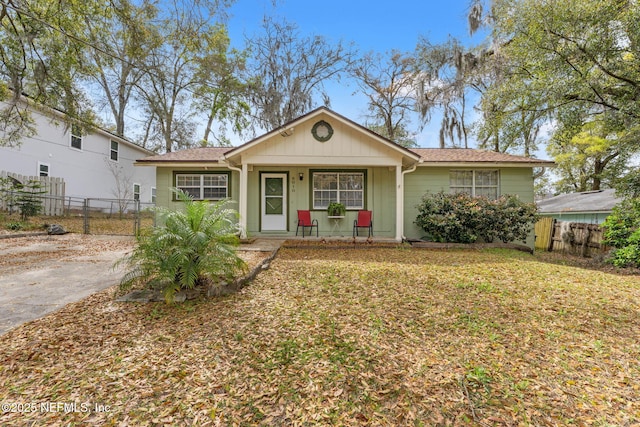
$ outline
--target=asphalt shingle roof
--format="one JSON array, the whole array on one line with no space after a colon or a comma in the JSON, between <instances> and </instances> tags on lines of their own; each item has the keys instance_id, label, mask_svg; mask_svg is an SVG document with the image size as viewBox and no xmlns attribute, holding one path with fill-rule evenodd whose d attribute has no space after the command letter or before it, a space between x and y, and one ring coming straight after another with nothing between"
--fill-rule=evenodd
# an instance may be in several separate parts
<instances>
[{"instance_id":1,"label":"asphalt shingle roof","mask_svg":"<svg viewBox=\"0 0 640 427\"><path fill-rule=\"evenodd\" d=\"M226 152L231 150L235 147L207 147L203 148L195 148L182 150L148 157L141 159L137 162L145 163L168 162L218 162Z\"/></svg>"},{"instance_id":2,"label":"asphalt shingle roof","mask_svg":"<svg viewBox=\"0 0 640 427\"><path fill-rule=\"evenodd\" d=\"M546 199L537 202L539 212L543 213L574 212L607 212L612 210L614 206L622 201L615 194L615 190L611 189L592 191L559 195Z\"/></svg>"},{"instance_id":3,"label":"asphalt shingle roof","mask_svg":"<svg viewBox=\"0 0 640 427\"><path fill-rule=\"evenodd\" d=\"M509 163L538 163L545 162L538 159L490 151L474 149L448 148L441 149L433 148L417 148L411 150L420 156L424 162L464 162ZM554 162L548 161L550 165Z\"/></svg>"},{"instance_id":4,"label":"asphalt shingle roof","mask_svg":"<svg viewBox=\"0 0 640 427\"><path fill-rule=\"evenodd\" d=\"M484 150L447 148L443 149L429 148L417 148L409 150L420 156L423 162L434 163L462 163L466 162L497 163L522 163L522 164L548 162L537 159ZM237 147L208 147L188 149L159 155L147 157L138 161L140 163L164 163L181 162L185 163L196 162L200 163L205 162L217 162L223 159L224 154L236 148ZM552 161L548 161L550 166Z\"/></svg>"}]
</instances>

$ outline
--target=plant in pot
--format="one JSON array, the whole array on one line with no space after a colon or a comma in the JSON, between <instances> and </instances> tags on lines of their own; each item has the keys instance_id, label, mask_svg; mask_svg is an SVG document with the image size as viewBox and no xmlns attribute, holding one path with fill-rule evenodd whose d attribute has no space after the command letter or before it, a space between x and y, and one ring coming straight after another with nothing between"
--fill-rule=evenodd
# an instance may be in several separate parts
<instances>
[{"instance_id":1,"label":"plant in pot","mask_svg":"<svg viewBox=\"0 0 640 427\"><path fill-rule=\"evenodd\" d=\"M346 207L341 203L335 202L331 202L327 208L328 216L344 216L346 212Z\"/></svg>"}]
</instances>

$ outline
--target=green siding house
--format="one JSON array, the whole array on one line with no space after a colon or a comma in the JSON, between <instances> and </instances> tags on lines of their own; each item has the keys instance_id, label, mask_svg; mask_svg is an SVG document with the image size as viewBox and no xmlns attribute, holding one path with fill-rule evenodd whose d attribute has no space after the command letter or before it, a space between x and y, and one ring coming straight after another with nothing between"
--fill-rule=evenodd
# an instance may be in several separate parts
<instances>
[{"instance_id":1,"label":"green siding house","mask_svg":"<svg viewBox=\"0 0 640 427\"><path fill-rule=\"evenodd\" d=\"M231 199L236 202L244 235L295 237L297 222L297 210L310 210L312 218L318 220L320 236L351 236L354 220L359 210L373 211L373 236L398 240L421 237L425 233L413 223L418 213L416 206L425 192L462 191L494 197L504 194L518 194L523 201L534 202L532 168L551 166L553 162L487 151L466 149L407 149L326 108L321 107L281 127L237 147L191 149L139 159L137 165L156 166L157 204L170 208L179 206L169 188L176 187L185 190L196 199L207 200ZM328 218L326 206L333 201L342 202L348 209L343 219Z\"/></svg>"}]
</instances>

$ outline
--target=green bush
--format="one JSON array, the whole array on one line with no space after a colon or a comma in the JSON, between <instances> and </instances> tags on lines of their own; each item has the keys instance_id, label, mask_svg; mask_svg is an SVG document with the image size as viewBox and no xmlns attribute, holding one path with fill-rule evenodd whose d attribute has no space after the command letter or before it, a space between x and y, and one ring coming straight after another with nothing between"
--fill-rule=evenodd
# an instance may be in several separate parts
<instances>
[{"instance_id":1,"label":"green bush","mask_svg":"<svg viewBox=\"0 0 640 427\"><path fill-rule=\"evenodd\" d=\"M636 267L640 266L640 198L630 198L625 200L614 208L612 214L608 216L602 226L604 229L604 243L614 248L607 260L614 265L620 267Z\"/></svg>"},{"instance_id":2,"label":"green bush","mask_svg":"<svg viewBox=\"0 0 640 427\"><path fill-rule=\"evenodd\" d=\"M184 211L172 211L160 208L156 209L162 226L156 227L149 234L138 237L138 245L131 255L121 260L131 268L121 281L121 289L128 289L135 284L162 290L167 302L172 302L176 292L182 289L191 289L199 285L204 285L216 280L227 280L246 269L246 263L236 255L235 248L239 242L238 233L237 212L226 207L227 201L212 203L204 201L194 201L184 192L174 189L178 200L184 203Z\"/></svg>"},{"instance_id":3,"label":"green bush","mask_svg":"<svg viewBox=\"0 0 640 427\"><path fill-rule=\"evenodd\" d=\"M30 217L38 215L43 210L43 201L42 196L47 192L38 180L30 180L25 184L20 184L16 185L15 198L14 202L20 211L22 221L27 221Z\"/></svg>"},{"instance_id":4,"label":"green bush","mask_svg":"<svg viewBox=\"0 0 640 427\"><path fill-rule=\"evenodd\" d=\"M9 222L5 225L8 230L15 231L23 230L24 226L22 223L19 222Z\"/></svg>"},{"instance_id":5,"label":"green bush","mask_svg":"<svg viewBox=\"0 0 640 427\"><path fill-rule=\"evenodd\" d=\"M505 195L493 200L486 197L473 197L465 193L452 194L440 192L433 194L426 194L418 206L419 213L416 219L415 224L422 228L433 241L440 242L465 243L501 241L505 243L520 240L525 241L537 217L537 210L535 204L522 202L517 196Z\"/></svg>"}]
</instances>

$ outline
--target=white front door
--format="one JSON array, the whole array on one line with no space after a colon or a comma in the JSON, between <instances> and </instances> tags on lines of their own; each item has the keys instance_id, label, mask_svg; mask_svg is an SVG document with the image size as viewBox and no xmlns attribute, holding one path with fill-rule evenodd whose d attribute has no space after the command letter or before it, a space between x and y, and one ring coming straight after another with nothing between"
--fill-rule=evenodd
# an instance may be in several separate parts
<instances>
[{"instance_id":1,"label":"white front door","mask_svg":"<svg viewBox=\"0 0 640 427\"><path fill-rule=\"evenodd\" d=\"M281 173L263 173L261 176L261 231L287 231L287 174Z\"/></svg>"}]
</instances>

